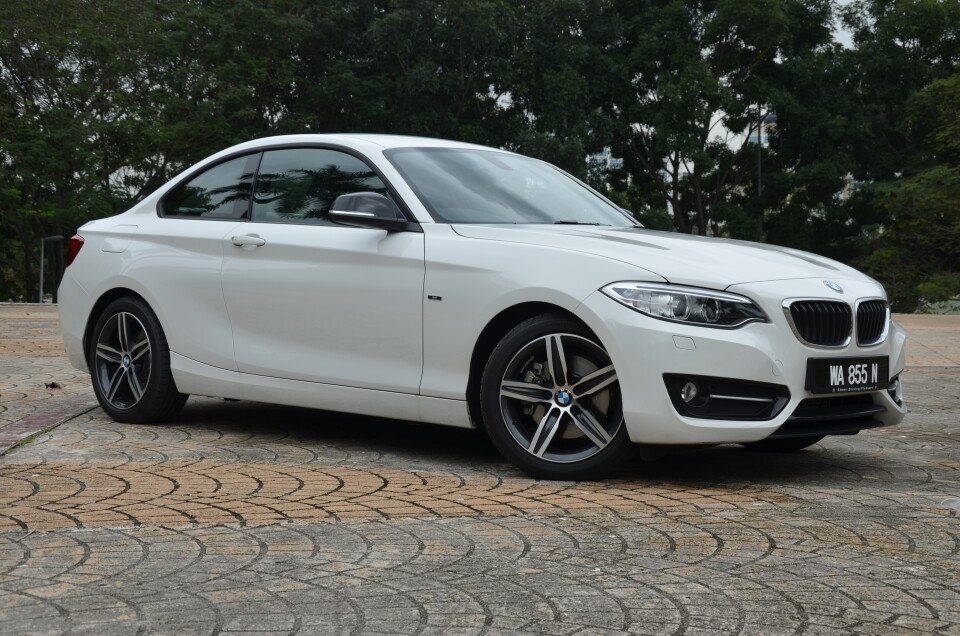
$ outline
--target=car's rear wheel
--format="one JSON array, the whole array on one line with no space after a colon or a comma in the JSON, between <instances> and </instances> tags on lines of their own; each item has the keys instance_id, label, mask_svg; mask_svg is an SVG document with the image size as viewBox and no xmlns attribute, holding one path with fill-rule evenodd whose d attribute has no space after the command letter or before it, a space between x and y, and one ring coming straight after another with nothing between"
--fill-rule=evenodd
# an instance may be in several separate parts
<instances>
[{"instance_id":1,"label":"car's rear wheel","mask_svg":"<svg viewBox=\"0 0 960 636\"><path fill-rule=\"evenodd\" d=\"M97 320L89 345L88 358L94 391L103 410L116 421L135 423L157 422L174 419L183 406L188 397L178 391L171 373L169 350L163 330L154 312L143 300L135 297L124 297L111 302Z\"/></svg>"},{"instance_id":2,"label":"car's rear wheel","mask_svg":"<svg viewBox=\"0 0 960 636\"><path fill-rule=\"evenodd\" d=\"M745 448L756 451L769 452L795 452L804 449L817 443L824 439L824 435L810 436L786 438L766 439L742 444Z\"/></svg>"},{"instance_id":3,"label":"car's rear wheel","mask_svg":"<svg viewBox=\"0 0 960 636\"><path fill-rule=\"evenodd\" d=\"M504 456L532 476L551 479L596 479L619 467L631 456L633 448L625 429L620 388L616 372L608 354L584 326L562 315L548 314L529 319L509 332L491 354L484 371L481 386L481 406L484 425L493 443Z\"/></svg>"}]
</instances>

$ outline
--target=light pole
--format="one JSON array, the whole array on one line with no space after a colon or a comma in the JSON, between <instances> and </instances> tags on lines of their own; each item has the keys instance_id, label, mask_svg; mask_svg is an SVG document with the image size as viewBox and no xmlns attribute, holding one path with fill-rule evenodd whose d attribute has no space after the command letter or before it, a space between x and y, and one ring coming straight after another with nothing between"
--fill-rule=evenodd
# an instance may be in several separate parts
<instances>
[{"instance_id":1,"label":"light pole","mask_svg":"<svg viewBox=\"0 0 960 636\"><path fill-rule=\"evenodd\" d=\"M42 304L44 301L43 292L44 294L44 285L45 243L48 241L61 241L64 237L60 235L55 235L42 238L41 243L40 266L39 295L39 300L38 302Z\"/></svg>"},{"instance_id":2,"label":"light pole","mask_svg":"<svg viewBox=\"0 0 960 636\"><path fill-rule=\"evenodd\" d=\"M763 116L761 107L758 105L758 139L757 150L758 198L760 202L758 221L759 240L763 242L763 210L762 199L763 195L762 172L762 158L763 136Z\"/></svg>"}]
</instances>

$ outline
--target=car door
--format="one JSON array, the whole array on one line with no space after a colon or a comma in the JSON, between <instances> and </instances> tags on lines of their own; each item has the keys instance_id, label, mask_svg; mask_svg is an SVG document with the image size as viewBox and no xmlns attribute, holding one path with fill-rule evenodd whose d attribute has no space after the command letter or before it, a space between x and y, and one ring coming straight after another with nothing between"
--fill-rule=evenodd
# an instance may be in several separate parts
<instances>
[{"instance_id":1,"label":"car door","mask_svg":"<svg viewBox=\"0 0 960 636\"><path fill-rule=\"evenodd\" d=\"M244 234L226 238L222 275L223 288L233 332L239 372L281 378L417 394L422 370L422 303L424 268L424 234L352 227L332 223L326 215L337 195L368 190L385 194L386 186L373 170L357 157L339 150L316 148L288 148L263 152L254 192L251 221L243 228Z\"/></svg>"},{"instance_id":2,"label":"car door","mask_svg":"<svg viewBox=\"0 0 960 636\"><path fill-rule=\"evenodd\" d=\"M189 176L161 199L158 217L143 220L130 237L134 244L125 252L128 265L124 273L128 278L139 282L161 320L171 351L208 365L231 370L236 368L232 335L222 290L221 274L225 237L241 234L246 222L255 172L260 156L259 152L226 159Z\"/></svg>"}]
</instances>

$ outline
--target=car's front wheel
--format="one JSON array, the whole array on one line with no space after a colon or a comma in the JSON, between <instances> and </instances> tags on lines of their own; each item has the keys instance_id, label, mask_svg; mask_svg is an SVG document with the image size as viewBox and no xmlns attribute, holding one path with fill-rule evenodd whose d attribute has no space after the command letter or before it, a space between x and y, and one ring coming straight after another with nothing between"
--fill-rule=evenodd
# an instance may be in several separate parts
<instances>
[{"instance_id":1,"label":"car's front wheel","mask_svg":"<svg viewBox=\"0 0 960 636\"><path fill-rule=\"evenodd\" d=\"M88 359L94 391L103 410L116 421L135 423L157 422L172 419L179 413L188 397L178 391L171 374L169 350L163 330L154 312L143 300L135 297L124 297L111 302L98 318L89 344Z\"/></svg>"},{"instance_id":2,"label":"car's front wheel","mask_svg":"<svg viewBox=\"0 0 960 636\"><path fill-rule=\"evenodd\" d=\"M596 479L619 467L630 457L633 448L625 429L619 380L609 355L584 326L564 316L547 314L529 319L507 334L492 353L485 368L481 384L481 405L484 425L493 443L504 456L532 476L551 479Z\"/></svg>"}]
</instances>

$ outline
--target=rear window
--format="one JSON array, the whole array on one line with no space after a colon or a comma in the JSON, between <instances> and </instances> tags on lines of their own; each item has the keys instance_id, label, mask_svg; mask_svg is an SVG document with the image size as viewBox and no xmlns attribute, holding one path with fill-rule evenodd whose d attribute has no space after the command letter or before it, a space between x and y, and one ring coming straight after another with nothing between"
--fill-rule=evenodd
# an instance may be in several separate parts
<instances>
[{"instance_id":1,"label":"rear window","mask_svg":"<svg viewBox=\"0 0 960 636\"><path fill-rule=\"evenodd\" d=\"M259 163L260 154L256 153L227 161L213 166L171 191L165 198L162 208L164 217L218 219L240 219L246 217L249 209L254 177Z\"/></svg>"}]
</instances>

